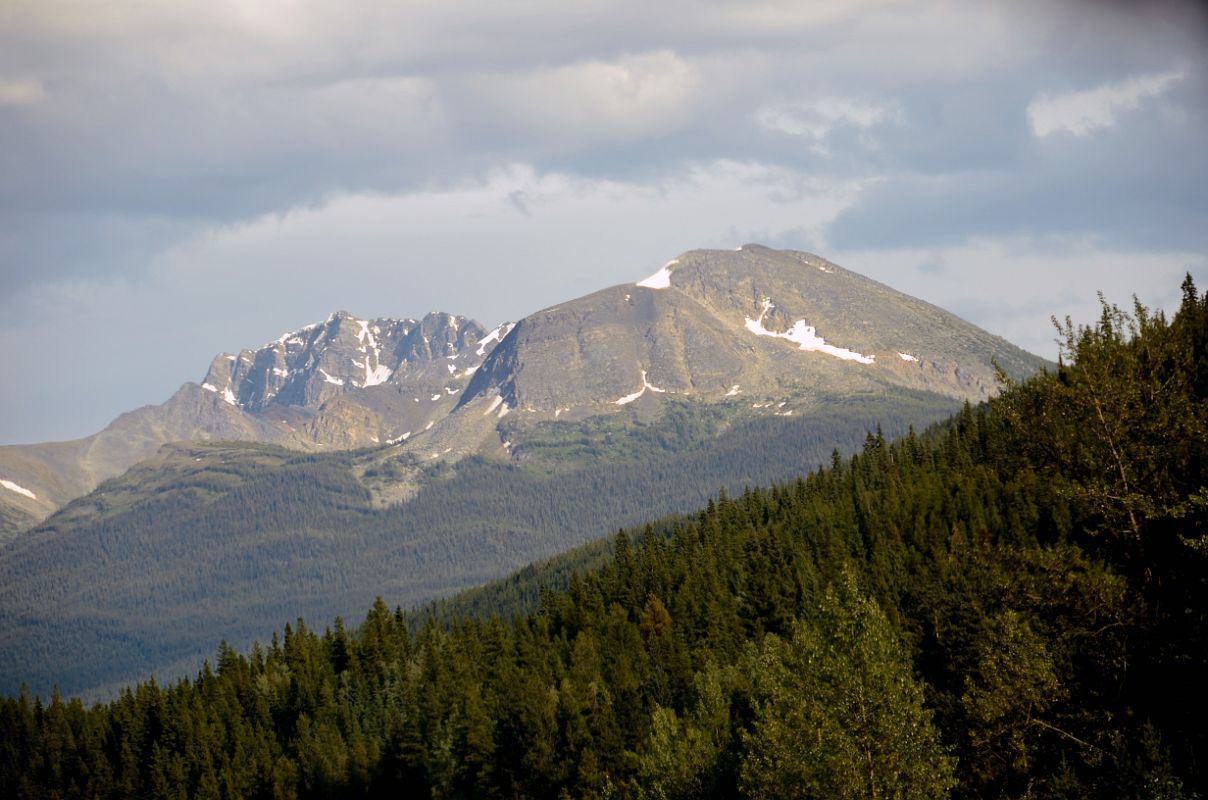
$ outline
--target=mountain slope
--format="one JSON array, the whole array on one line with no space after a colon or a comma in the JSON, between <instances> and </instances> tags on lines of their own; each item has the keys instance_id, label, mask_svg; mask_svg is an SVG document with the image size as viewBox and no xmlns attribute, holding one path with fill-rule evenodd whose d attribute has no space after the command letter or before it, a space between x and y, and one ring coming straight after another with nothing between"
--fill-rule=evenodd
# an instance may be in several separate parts
<instances>
[{"instance_id":1,"label":"mountain slope","mask_svg":"<svg viewBox=\"0 0 1208 800\"><path fill-rule=\"evenodd\" d=\"M101 481L152 455L166 442L180 440L225 439L275 440L277 429L260 419L241 413L194 384L186 384L162 405L144 407L122 415L102 431L84 439L66 442L0 447L0 476L27 489L34 497L22 496L10 491L0 497L0 510L8 503L25 511L31 523L39 521L70 500L88 492ZM0 542L7 535L14 535L20 528L0 528Z\"/></svg>"},{"instance_id":2,"label":"mountain slope","mask_svg":"<svg viewBox=\"0 0 1208 800\"><path fill-rule=\"evenodd\" d=\"M738 251L690 252L639 285L612 287L489 331L449 315L429 315L422 324L361 321L344 314L253 351L217 357L201 386L185 386L174 400L187 420L191 402L201 424L217 418L250 442L176 445L77 500L0 550L0 687L22 679L89 692L152 670L173 674L193 668L215 638L244 642L296 614L325 618L359 609L377 593L398 604L424 601L647 518L690 510L719 488L790 479L857 447L880 425L889 436L940 419L993 386L993 360L1019 376L1043 362L946 313L809 255L750 246ZM134 418L130 441L154 427Z\"/></svg>"},{"instance_id":3,"label":"mountain slope","mask_svg":"<svg viewBox=\"0 0 1208 800\"><path fill-rule=\"evenodd\" d=\"M834 405L814 416L722 419L695 404L681 403L663 421L643 421L635 409L609 418L607 425L555 421L543 428L546 438L527 446L521 463L471 457L452 465L371 451L301 454L275 446L249 443L176 444L63 508L42 525L0 550L0 691L15 692L22 680L41 692L56 684L65 692L94 696L153 671L162 678L192 673L220 638L242 647L286 620L351 615L380 595L404 607L500 576L530 562L654 517L696 509L723 485L731 491L801 475L830 461L832 451L852 452L879 423L890 435L947 416L956 406L927 395L905 393ZM407 502L389 505L374 502L382 484L411 483Z\"/></svg>"}]
</instances>

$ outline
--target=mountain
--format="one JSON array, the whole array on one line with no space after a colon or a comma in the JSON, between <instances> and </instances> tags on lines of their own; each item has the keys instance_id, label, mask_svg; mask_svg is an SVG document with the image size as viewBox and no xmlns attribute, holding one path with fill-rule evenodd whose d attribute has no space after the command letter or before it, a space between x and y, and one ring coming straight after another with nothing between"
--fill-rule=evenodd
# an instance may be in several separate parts
<instances>
[{"instance_id":1,"label":"mountain","mask_svg":"<svg viewBox=\"0 0 1208 800\"><path fill-rule=\"evenodd\" d=\"M489 332L472 319L436 312L421 319L361 320L341 311L253 350L216 356L200 384L186 383L167 402L125 413L98 434L70 442L0 447L0 516L0 541L36 524L61 506L152 455L165 443L178 441L235 440L278 444L303 451L370 446L407 436L442 418L467 384L469 376L507 329L506 325Z\"/></svg>"},{"instance_id":2,"label":"mountain","mask_svg":"<svg viewBox=\"0 0 1208 800\"><path fill-rule=\"evenodd\" d=\"M984 400L997 386L993 358L1010 374L1031 373L1043 362L949 313L811 255L748 245L735 252L699 251L684 254L635 286L616 286L524 318L475 375L459 406L481 397L499 396L510 408L547 414L578 408L624 404L648 395L689 396L717 400L738 395L755 400L788 396L808 398L813 390L874 391L888 385L921 389L961 399Z\"/></svg>"},{"instance_id":3,"label":"mountain","mask_svg":"<svg viewBox=\"0 0 1208 800\"><path fill-rule=\"evenodd\" d=\"M870 430L894 436L945 418L966 401L984 399L995 387L995 363L1016 377L1032 373L1044 362L952 315L811 255L750 246L737 251L688 252L640 283L614 287L542 311L490 331L462 318L431 314L422 322L361 321L342 313L258 349L216 358L202 382L147 415L179 407L182 395L207 413L216 408L235 442L200 441L163 447L153 457L74 500L0 550L0 689L22 681L92 694L155 670L161 676L193 671L216 638L243 644L295 615L324 619L361 609L379 593L393 603L414 604L484 580L627 526L698 507L714 491L791 479L861 446ZM21 476L9 480L35 493L42 487Z\"/></svg>"},{"instance_id":4,"label":"mountain","mask_svg":"<svg viewBox=\"0 0 1208 800\"><path fill-rule=\"evenodd\" d=\"M625 405L675 397L716 403L736 396L764 414L806 414L820 396L907 387L961 400L983 401L996 387L994 361L1015 377L1035 371L1043 362L951 314L809 254L748 245L736 251L695 251L681 255L642 282L610 288L533 314L514 326L506 323L488 332L474 320L436 312L421 319L360 320L342 311L254 350L216 356L200 384L185 384L168 402L126 413L99 434L71 442L0 447L0 540L32 526L63 505L174 441L234 440L270 443L307 451L401 443L410 451L453 461L470 454L507 455L498 421L516 409L531 423L567 415L574 420L617 411Z\"/></svg>"},{"instance_id":5,"label":"mountain","mask_svg":"<svg viewBox=\"0 0 1208 800\"><path fill-rule=\"evenodd\" d=\"M422 320L359 320L341 310L324 323L306 326L254 351L220 355L214 359L199 388L219 397L230 407L279 427L279 442L293 446L364 447L407 437L443 415L507 327L488 332L473 320L442 313L431 313ZM259 442L263 437L245 437Z\"/></svg>"},{"instance_id":6,"label":"mountain","mask_svg":"<svg viewBox=\"0 0 1208 800\"><path fill-rule=\"evenodd\" d=\"M656 417L668 403L686 402L732 407L753 416L805 416L835 399L907 389L964 402L985 400L997 388L997 365L1011 377L1027 376L1045 362L947 312L809 254L748 245L736 251L695 251L683 254L640 283L612 287L529 315L510 327L477 368L463 373L471 378L449 413L399 446L420 458L454 461L472 454L524 460L525 444L542 424L559 419L579 421L635 408Z\"/></svg>"}]
</instances>

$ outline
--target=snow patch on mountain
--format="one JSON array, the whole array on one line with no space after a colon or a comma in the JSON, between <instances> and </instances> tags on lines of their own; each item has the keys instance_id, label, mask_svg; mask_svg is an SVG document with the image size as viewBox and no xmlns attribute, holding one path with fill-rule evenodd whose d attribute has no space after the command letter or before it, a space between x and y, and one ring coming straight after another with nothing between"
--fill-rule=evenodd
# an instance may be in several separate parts
<instances>
[{"instance_id":1,"label":"snow patch on mountain","mask_svg":"<svg viewBox=\"0 0 1208 800\"><path fill-rule=\"evenodd\" d=\"M797 344L801 350L823 353L844 360L865 364L873 364L876 356L864 355L848 349L827 344L823 338L818 336L814 327L806 324L805 319L797 320L789 330L784 332L774 332L764 328L763 321L769 310L774 307L769 298L763 298L761 314L758 319L746 318L745 325L748 330L757 335L789 340Z\"/></svg>"},{"instance_id":2,"label":"snow patch on mountain","mask_svg":"<svg viewBox=\"0 0 1208 800\"><path fill-rule=\"evenodd\" d=\"M613 402L617 405L625 405L641 397L645 392L645 388L644 386L635 392L624 396Z\"/></svg>"},{"instance_id":3,"label":"snow patch on mountain","mask_svg":"<svg viewBox=\"0 0 1208 800\"><path fill-rule=\"evenodd\" d=\"M678 259L673 259L666 264L653 274L645 279L635 284L635 286L653 289L665 289L671 287L671 268L678 263Z\"/></svg>"},{"instance_id":4,"label":"snow patch on mountain","mask_svg":"<svg viewBox=\"0 0 1208 800\"><path fill-rule=\"evenodd\" d=\"M278 345L287 349L287 345L304 345L306 342L302 335L311 331L323 324L330 323L335 316L333 313L325 323L311 323L306 325L295 331L288 331L282 334L276 339L263 345L261 349L265 349L272 348ZM230 356L230 360L234 360L234 356Z\"/></svg>"},{"instance_id":5,"label":"snow patch on mountain","mask_svg":"<svg viewBox=\"0 0 1208 800\"><path fill-rule=\"evenodd\" d=\"M19 485L14 482L4 479L0 479L0 486L27 497L31 499L37 499L36 495L34 492Z\"/></svg>"},{"instance_id":6,"label":"snow patch on mountain","mask_svg":"<svg viewBox=\"0 0 1208 800\"><path fill-rule=\"evenodd\" d=\"M366 364L366 376L364 384L365 387L378 385L384 383L390 378L393 373L391 369L379 363L376 366L370 367Z\"/></svg>"},{"instance_id":7,"label":"snow patch on mountain","mask_svg":"<svg viewBox=\"0 0 1208 800\"><path fill-rule=\"evenodd\" d=\"M501 342L511 331L515 327L513 323L503 323L495 328L491 331L479 341L479 346L476 351L476 354L481 357L485 355L487 344L492 341Z\"/></svg>"},{"instance_id":8,"label":"snow patch on mountain","mask_svg":"<svg viewBox=\"0 0 1208 800\"><path fill-rule=\"evenodd\" d=\"M357 335L360 345L359 350L367 355L364 364L365 378L361 386L366 387L379 385L386 382L393 375L393 370L381 363L381 347L375 335L376 332L380 332L380 328L375 325L371 326L369 321L353 320L359 327ZM370 353L373 357L371 367Z\"/></svg>"},{"instance_id":9,"label":"snow patch on mountain","mask_svg":"<svg viewBox=\"0 0 1208 800\"><path fill-rule=\"evenodd\" d=\"M368 321L360 320L352 320L357 323L359 327L358 335L358 340L363 346L367 344L370 347L377 348L377 343Z\"/></svg>"},{"instance_id":10,"label":"snow patch on mountain","mask_svg":"<svg viewBox=\"0 0 1208 800\"><path fill-rule=\"evenodd\" d=\"M327 383L330 383L338 386L342 386L346 383L343 379L331 376L331 375L321 368L317 369L322 375Z\"/></svg>"},{"instance_id":11,"label":"snow patch on mountain","mask_svg":"<svg viewBox=\"0 0 1208 800\"><path fill-rule=\"evenodd\" d=\"M911 362L918 362L919 360L917 357L907 353L899 352L898 354L900 358L904 361Z\"/></svg>"},{"instance_id":12,"label":"snow patch on mountain","mask_svg":"<svg viewBox=\"0 0 1208 800\"><path fill-rule=\"evenodd\" d=\"M653 385L648 380L646 371L642 368L641 373L642 386L638 391L620 398L613 403L619 405L625 405L641 397L647 390L658 393L665 393L666 390Z\"/></svg>"}]
</instances>

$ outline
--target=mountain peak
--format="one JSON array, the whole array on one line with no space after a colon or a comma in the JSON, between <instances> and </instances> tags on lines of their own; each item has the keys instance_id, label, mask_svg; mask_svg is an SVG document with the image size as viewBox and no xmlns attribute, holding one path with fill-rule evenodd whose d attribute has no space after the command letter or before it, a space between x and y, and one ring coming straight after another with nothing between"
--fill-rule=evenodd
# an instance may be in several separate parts
<instances>
[{"instance_id":1,"label":"mountain peak","mask_svg":"<svg viewBox=\"0 0 1208 800\"><path fill-rule=\"evenodd\" d=\"M362 319L340 309L321 321L286 333L256 349L218 355L213 361L200 386L222 398L228 404L249 411L262 411L271 406L289 405L316 408L334 397L354 389L364 389L398 381L412 373L431 366L435 360L455 358L468 349L470 353L488 333L474 320L440 311L429 312L422 320L385 318Z\"/></svg>"},{"instance_id":2,"label":"mountain peak","mask_svg":"<svg viewBox=\"0 0 1208 800\"><path fill-rule=\"evenodd\" d=\"M612 287L522 319L512 336L486 360L460 403L467 406L478 397L501 397L515 410L552 414L573 407L605 409L647 398L693 397L713 402L744 392L757 398L776 398L776 409L785 397L816 395L822 386L841 392L879 392L886 384L934 392L955 399L982 400L996 389L995 358L1012 374L1029 375L1042 361L948 313L812 254L749 244L735 250L693 250L681 254L638 283Z\"/></svg>"}]
</instances>

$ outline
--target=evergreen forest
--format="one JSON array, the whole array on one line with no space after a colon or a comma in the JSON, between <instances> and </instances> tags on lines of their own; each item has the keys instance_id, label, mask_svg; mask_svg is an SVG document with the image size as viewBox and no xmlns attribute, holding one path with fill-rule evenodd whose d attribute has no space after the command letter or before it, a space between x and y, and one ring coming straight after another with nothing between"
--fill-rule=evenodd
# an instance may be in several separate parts
<instances>
[{"instance_id":1,"label":"evergreen forest","mask_svg":"<svg viewBox=\"0 0 1208 800\"><path fill-rule=\"evenodd\" d=\"M416 613L375 603L358 625L300 620L245 652L224 644L195 678L164 685L148 679L103 705L24 692L0 701L0 787L5 797L825 798L1192 798L1208 790L1205 520L1208 516L1208 301L1187 278L1174 316L1104 304L1101 318L1087 326L1059 325L1064 355L1056 368L1021 383L1006 381L999 397L926 431L891 440L874 430L859 453L789 483L720 494L696 515L617 534L611 541Z\"/></svg>"},{"instance_id":2,"label":"evergreen forest","mask_svg":"<svg viewBox=\"0 0 1208 800\"><path fill-rule=\"evenodd\" d=\"M195 675L220 639L243 651L286 621L360 617L378 595L408 607L507 575L528 564L652 519L697 511L721 486L733 491L791 479L828 461L833 450L857 452L868 430L881 422L887 435L903 435L913 420L942 421L961 407L949 398L904 390L886 396L831 398L809 413L791 417L747 417L730 408L671 402L656 424L622 411L602 423L541 423L535 435L517 436L518 462L469 456L452 466L432 461L417 468L413 456L388 449L310 454L258 443L227 442L168 445L158 455L67 506L42 525L0 548L0 694L17 694L23 682L44 697L56 686L67 696L112 700L125 685L153 674L166 681ZM369 486L407 481L420 468L415 497L389 506L374 502Z\"/></svg>"}]
</instances>

